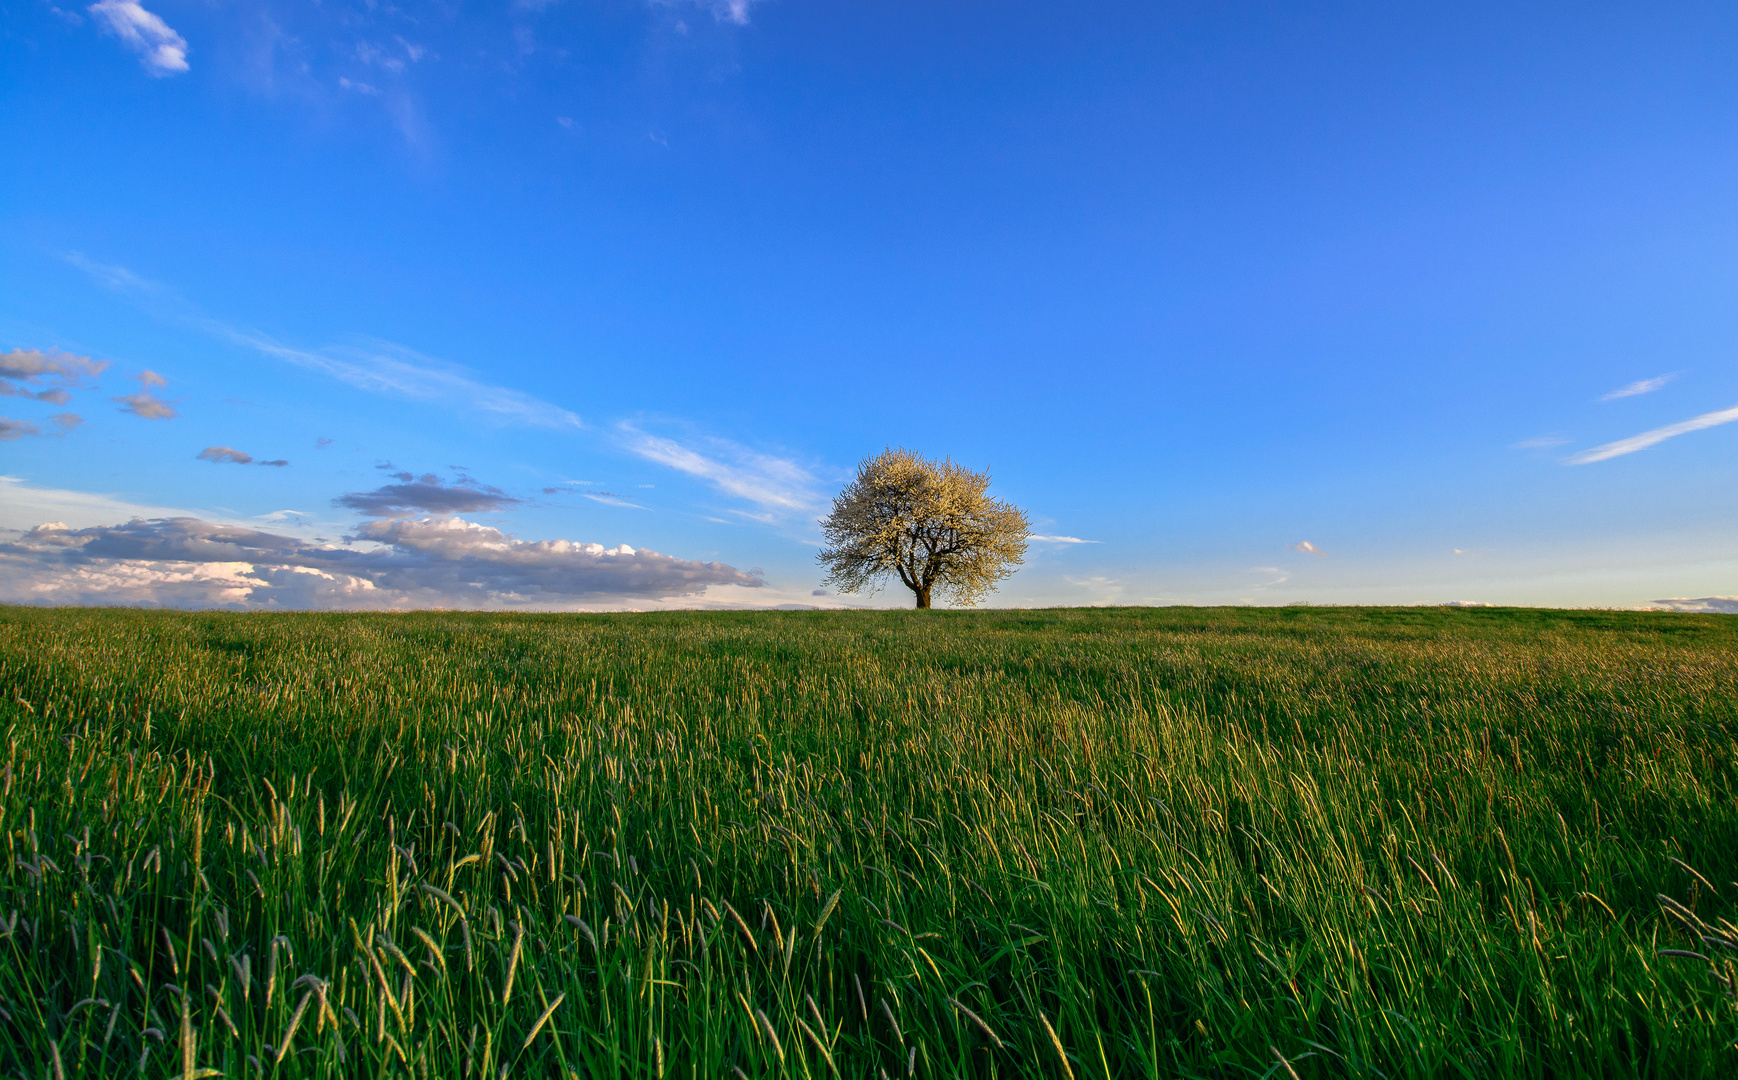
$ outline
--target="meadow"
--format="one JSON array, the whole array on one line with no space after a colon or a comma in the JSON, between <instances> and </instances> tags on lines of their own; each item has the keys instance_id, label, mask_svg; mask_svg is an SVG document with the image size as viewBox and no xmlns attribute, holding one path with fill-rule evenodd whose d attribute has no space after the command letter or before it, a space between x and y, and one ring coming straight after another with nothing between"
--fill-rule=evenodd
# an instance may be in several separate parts
<instances>
[{"instance_id":1,"label":"meadow","mask_svg":"<svg viewBox=\"0 0 1738 1080\"><path fill-rule=\"evenodd\" d=\"M1522 1077L1738 1076L1738 619L1665 613L1301 608L608 615L193 613L0 608L0 834L0 1074L10 1077L939 1077Z\"/></svg>"}]
</instances>

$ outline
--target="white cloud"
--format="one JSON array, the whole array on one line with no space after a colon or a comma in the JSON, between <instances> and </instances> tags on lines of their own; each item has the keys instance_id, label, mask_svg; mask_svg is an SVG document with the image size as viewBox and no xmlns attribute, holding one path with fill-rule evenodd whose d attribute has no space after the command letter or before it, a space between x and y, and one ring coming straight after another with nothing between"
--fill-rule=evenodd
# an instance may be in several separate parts
<instances>
[{"instance_id":1,"label":"white cloud","mask_svg":"<svg viewBox=\"0 0 1738 1080\"><path fill-rule=\"evenodd\" d=\"M452 517L364 522L355 538L368 546L320 544L251 528L180 517L76 529L56 521L27 530L16 542L0 543L0 600L25 603L310 608L550 608L657 601L701 595L716 585L755 590L761 579L721 563L683 560L642 549L561 540L521 541L489 527Z\"/></svg>"},{"instance_id":2,"label":"white cloud","mask_svg":"<svg viewBox=\"0 0 1738 1080\"><path fill-rule=\"evenodd\" d=\"M1031 534L1026 537L1029 541L1064 545L1093 544L1102 543L1099 541L1089 540L1068 536L1059 536Z\"/></svg>"},{"instance_id":3,"label":"white cloud","mask_svg":"<svg viewBox=\"0 0 1738 1080\"><path fill-rule=\"evenodd\" d=\"M1287 545L1290 550L1323 558L1327 558L1327 553L1310 541L1304 540L1294 544Z\"/></svg>"},{"instance_id":4,"label":"white cloud","mask_svg":"<svg viewBox=\"0 0 1738 1080\"><path fill-rule=\"evenodd\" d=\"M1603 402L1645 394L1659 389L1677 377L1680 373L1674 372L1648 379L1638 380L1603 395L1598 399Z\"/></svg>"},{"instance_id":5,"label":"white cloud","mask_svg":"<svg viewBox=\"0 0 1738 1080\"><path fill-rule=\"evenodd\" d=\"M186 41L157 15L147 10L136 0L102 0L86 9L134 51L140 54L142 64L152 75L163 76L189 71L187 60L188 46Z\"/></svg>"},{"instance_id":6,"label":"white cloud","mask_svg":"<svg viewBox=\"0 0 1738 1080\"><path fill-rule=\"evenodd\" d=\"M1580 465L1598 462L1639 451L1680 435L1725 424L1738 419L1738 405L1730 408L1710 412L1684 421L1658 428L1573 455L1566 460L1567 464Z\"/></svg>"},{"instance_id":7,"label":"white cloud","mask_svg":"<svg viewBox=\"0 0 1738 1080\"><path fill-rule=\"evenodd\" d=\"M1738 614L1738 596L1711 596L1691 599L1687 598L1664 599L1652 601L1654 605L1673 611L1684 612Z\"/></svg>"},{"instance_id":8,"label":"white cloud","mask_svg":"<svg viewBox=\"0 0 1738 1080\"><path fill-rule=\"evenodd\" d=\"M668 438L643 432L627 421L618 425L628 449L640 457L704 480L723 493L757 504L764 512L758 515L736 510L740 515L767 523L815 513L824 501L815 490L816 478L807 470L791 460L760 454L722 439L705 440L707 454Z\"/></svg>"}]
</instances>

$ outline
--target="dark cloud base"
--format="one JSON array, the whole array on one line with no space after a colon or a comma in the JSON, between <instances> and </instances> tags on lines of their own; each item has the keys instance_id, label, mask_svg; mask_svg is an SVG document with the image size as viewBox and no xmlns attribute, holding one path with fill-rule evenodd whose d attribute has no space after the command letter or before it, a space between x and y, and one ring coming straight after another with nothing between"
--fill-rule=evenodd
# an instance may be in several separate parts
<instances>
[{"instance_id":1,"label":"dark cloud base","mask_svg":"<svg viewBox=\"0 0 1738 1080\"><path fill-rule=\"evenodd\" d=\"M496 511L520 504L522 500L505 494L501 489L464 479L453 485L443 484L439 477L429 473L415 479L408 473L394 473L401 483L386 485L372 491L347 493L334 500L335 505L377 517L405 516L417 513L452 514Z\"/></svg>"},{"instance_id":2,"label":"dark cloud base","mask_svg":"<svg viewBox=\"0 0 1738 1080\"><path fill-rule=\"evenodd\" d=\"M14 603L306 609L510 608L621 604L694 596L715 585L761 586L759 578L721 563L683 560L651 551L561 540L526 542L455 517L366 521L353 539L366 547L309 544L296 538L189 518L146 520L75 530L54 523L36 527L14 542L0 543L0 600Z\"/></svg>"}]
</instances>

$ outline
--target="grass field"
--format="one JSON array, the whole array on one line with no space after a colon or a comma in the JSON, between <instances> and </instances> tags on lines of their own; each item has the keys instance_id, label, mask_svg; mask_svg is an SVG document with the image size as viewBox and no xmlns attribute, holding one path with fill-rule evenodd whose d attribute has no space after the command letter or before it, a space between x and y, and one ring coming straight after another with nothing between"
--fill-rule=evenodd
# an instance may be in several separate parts
<instances>
[{"instance_id":1,"label":"grass field","mask_svg":"<svg viewBox=\"0 0 1738 1080\"><path fill-rule=\"evenodd\" d=\"M1715 616L1478 609L1199 609L579 616L163 613L0 608L0 833L0 1073L11 1076L825 1077L1734 1076L1738 1066L1738 621Z\"/></svg>"}]
</instances>

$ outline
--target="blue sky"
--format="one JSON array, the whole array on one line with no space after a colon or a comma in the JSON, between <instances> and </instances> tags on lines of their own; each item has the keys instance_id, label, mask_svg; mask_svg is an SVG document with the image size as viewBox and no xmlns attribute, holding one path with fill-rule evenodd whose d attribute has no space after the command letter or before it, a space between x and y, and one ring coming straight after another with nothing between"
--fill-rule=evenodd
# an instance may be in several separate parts
<instances>
[{"instance_id":1,"label":"blue sky","mask_svg":"<svg viewBox=\"0 0 1738 1080\"><path fill-rule=\"evenodd\" d=\"M0 285L0 435L0 599L54 602L611 607L908 602L904 595L818 596L815 519L860 458L893 444L987 468L1043 535L995 604L1484 602L1622 606L1738 594L1738 411L1738 17L1730 5L823 4L794 0L519 0L489 4L5 0L0 43Z\"/></svg>"}]
</instances>

